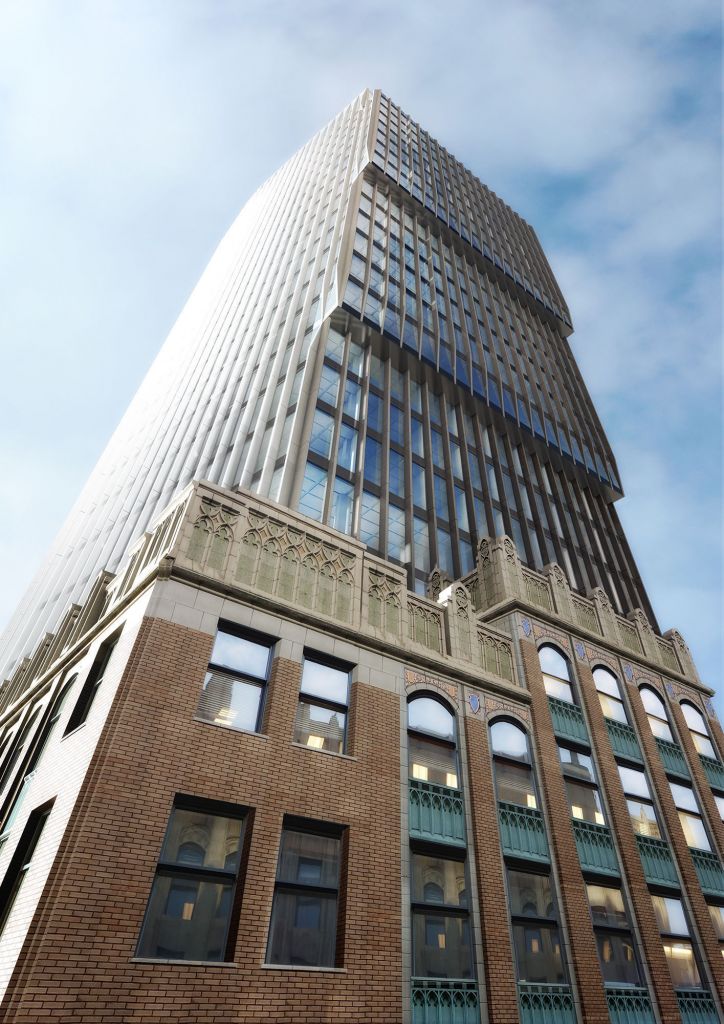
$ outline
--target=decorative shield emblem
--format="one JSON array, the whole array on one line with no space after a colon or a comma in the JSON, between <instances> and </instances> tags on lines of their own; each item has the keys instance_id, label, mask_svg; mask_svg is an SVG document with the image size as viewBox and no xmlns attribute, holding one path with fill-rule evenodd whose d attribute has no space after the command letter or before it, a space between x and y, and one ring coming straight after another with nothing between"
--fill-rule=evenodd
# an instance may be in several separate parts
<instances>
[{"instance_id":1,"label":"decorative shield emblem","mask_svg":"<svg viewBox=\"0 0 724 1024\"><path fill-rule=\"evenodd\" d=\"M585 660L585 650L583 645L580 641L576 641L574 645L575 651L579 659Z\"/></svg>"},{"instance_id":2,"label":"decorative shield emblem","mask_svg":"<svg viewBox=\"0 0 724 1024\"><path fill-rule=\"evenodd\" d=\"M476 694L471 694L468 699L471 709L474 714L478 714L480 710L481 706L481 702L479 696Z\"/></svg>"},{"instance_id":3,"label":"decorative shield emblem","mask_svg":"<svg viewBox=\"0 0 724 1024\"><path fill-rule=\"evenodd\" d=\"M664 685L667 692L670 698L675 699L675 693L674 688L671 682L667 680Z\"/></svg>"},{"instance_id":4,"label":"decorative shield emblem","mask_svg":"<svg viewBox=\"0 0 724 1024\"><path fill-rule=\"evenodd\" d=\"M627 663L624 667L624 673L626 677L629 681L632 681L634 673L631 665Z\"/></svg>"},{"instance_id":5,"label":"decorative shield emblem","mask_svg":"<svg viewBox=\"0 0 724 1024\"><path fill-rule=\"evenodd\" d=\"M526 618L523 618L522 623L522 628L525 635L527 637L531 636L532 629L530 621Z\"/></svg>"}]
</instances>

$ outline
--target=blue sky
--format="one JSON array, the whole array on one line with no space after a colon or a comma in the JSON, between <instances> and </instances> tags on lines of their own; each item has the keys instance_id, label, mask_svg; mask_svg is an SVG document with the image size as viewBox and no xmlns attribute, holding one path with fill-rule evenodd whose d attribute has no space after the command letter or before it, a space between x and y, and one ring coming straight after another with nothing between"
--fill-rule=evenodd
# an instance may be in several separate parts
<instances>
[{"instance_id":1,"label":"blue sky","mask_svg":"<svg viewBox=\"0 0 724 1024\"><path fill-rule=\"evenodd\" d=\"M687 637L705 682L719 688L722 663L722 427L720 6L712 0L665 0L635 5L619 0L532 0L381 3L295 2L208 0L5 1L0 12L0 237L2 374L0 488L0 566L0 627L4 624L220 238L248 196L278 165L365 86L382 88L536 228L568 301L576 328L572 345L617 456L627 497L617 506L663 630L675 626Z\"/></svg>"}]
</instances>

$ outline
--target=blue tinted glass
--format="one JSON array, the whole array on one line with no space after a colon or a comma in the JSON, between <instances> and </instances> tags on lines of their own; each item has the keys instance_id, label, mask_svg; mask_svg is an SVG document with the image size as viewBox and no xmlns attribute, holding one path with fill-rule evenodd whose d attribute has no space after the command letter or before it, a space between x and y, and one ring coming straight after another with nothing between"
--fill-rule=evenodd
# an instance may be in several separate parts
<instances>
[{"instance_id":1,"label":"blue tinted glass","mask_svg":"<svg viewBox=\"0 0 724 1024\"><path fill-rule=\"evenodd\" d=\"M424 434L422 421L413 417L411 421L411 434L412 450L414 454L424 457Z\"/></svg>"},{"instance_id":2,"label":"blue tinted glass","mask_svg":"<svg viewBox=\"0 0 724 1024\"><path fill-rule=\"evenodd\" d=\"M404 411L397 406L391 403L390 410L390 440L400 445L404 445Z\"/></svg>"},{"instance_id":3,"label":"blue tinted glass","mask_svg":"<svg viewBox=\"0 0 724 1024\"><path fill-rule=\"evenodd\" d=\"M356 429L348 425L343 423L340 429L340 433L337 456L337 460L338 466L352 472L356 470L357 445L358 433Z\"/></svg>"},{"instance_id":4,"label":"blue tinted glass","mask_svg":"<svg viewBox=\"0 0 724 1024\"><path fill-rule=\"evenodd\" d=\"M327 472L311 463L307 463L300 496L298 509L301 513L317 520L322 519L324 501L325 497L327 477Z\"/></svg>"},{"instance_id":5,"label":"blue tinted glass","mask_svg":"<svg viewBox=\"0 0 724 1024\"><path fill-rule=\"evenodd\" d=\"M427 522L416 517L414 517L413 522L415 553L415 567L420 570L426 573L430 571L429 531Z\"/></svg>"},{"instance_id":6,"label":"blue tinted glass","mask_svg":"<svg viewBox=\"0 0 724 1024\"><path fill-rule=\"evenodd\" d=\"M360 528L359 532L360 540L375 550L379 549L380 499L364 490L361 497L360 518Z\"/></svg>"},{"instance_id":7,"label":"blue tinted glass","mask_svg":"<svg viewBox=\"0 0 724 1024\"><path fill-rule=\"evenodd\" d=\"M392 493L400 497L405 497L405 462L404 457L399 453L394 451L390 451L389 456L389 488Z\"/></svg>"},{"instance_id":8,"label":"blue tinted glass","mask_svg":"<svg viewBox=\"0 0 724 1024\"><path fill-rule=\"evenodd\" d=\"M388 557L393 558L401 562L409 560L409 555L406 550L405 541L405 514L403 510L394 506L390 505L388 509L388 542L387 549Z\"/></svg>"},{"instance_id":9,"label":"blue tinted glass","mask_svg":"<svg viewBox=\"0 0 724 1024\"><path fill-rule=\"evenodd\" d=\"M414 504L424 509L427 503L426 496L425 471L423 466L413 462L412 469L413 497Z\"/></svg>"},{"instance_id":10,"label":"blue tinted glass","mask_svg":"<svg viewBox=\"0 0 724 1024\"><path fill-rule=\"evenodd\" d=\"M323 457L329 458L331 450L334 425L334 418L318 408L316 408L309 445L309 450Z\"/></svg>"},{"instance_id":11,"label":"blue tinted glass","mask_svg":"<svg viewBox=\"0 0 724 1024\"><path fill-rule=\"evenodd\" d=\"M368 398L368 407L367 418L368 428L381 434L383 427L383 399L375 394L370 392Z\"/></svg>"},{"instance_id":12,"label":"blue tinted glass","mask_svg":"<svg viewBox=\"0 0 724 1024\"><path fill-rule=\"evenodd\" d=\"M461 487L454 487L455 494L456 516L458 528L465 532L470 532L465 492Z\"/></svg>"},{"instance_id":13,"label":"blue tinted glass","mask_svg":"<svg viewBox=\"0 0 724 1024\"><path fill-rule=\"evenodd\" d=\"M335 478L329 517L329 525L334 529L347 534L351 534L353 506L354 485L336 476Z\"/></svg>"},{"instance_id":14,"label":"blue tinted glass","mask_svg":"<svg viewBox=\"0 0 724 1024\"><path fill-rule=\"evenodd\" d=\"M455 442L451 442L450 446L451 460L453 473L457 478L462 478L463 474L462 467L462 462L460 445Z\"/></svg>"},{"instance_id":15,"label":"blue tinted glass","mask_svg":"<svg viewBox=\"0 0 724 1024\"><path fill-rule=\"evenodd\" d=\"M365 441L365 450L364 475L365 479L377 485L381 485L381 470L382 448L379 442L368 436Z\"/></svg>"},{"instance_id":16,"label":"blue tinted glass","mask_svg":"<svg viewBox=\"0 0 724 1024\"><path fill-rule=\"evenodd\" d=\"M472 449L468 449L468 463L473 487L479 491L483 491L479 462L476 452Z\"/></svg>"},{"instance_id":17,"label":"blue tinted glass","mask_svg":"<svg viewBox=\"0 0 724 1024\"><path fill-rule=\"evenodd\" d=\"M358 419L360 411L361 393L360 385L350 379L346 379L345 386L343 408L344 413L354 419Z\"/></svg>"},{"instance_id":18,"label":"blue tinted glass","mask_svg":"<svg viewBox=\"0 0 724 1024\"><path fill-rule=\"evenodd\" d=\"M440 475L434 474L435 509L437 517L446 520L450 518L449 514L448 499L446 479Z\"/></svg>"},{"instance_id":19,"label":"blue tinted glass","mask_svg":"<svg viewBox=\"0 0 724 1024\"><path fill-rule=\"evenodd\" d=\"M431 432L432 446L432 454L433 464L440 469L444 469L444 459L443 440L441 432L433 428Z\"/></svg>"},{"instance_id":20,"label":"blue tinted glass","mask_svg":"<svg viewBox=\"0 0 724 1024\"><path fill-rule=\"evenodd\" d=\"M336 406L338 400L340 376L338 372L325 364L322 369L319 391L319 399L332 406Z\"/></svg>"},{"instance_id":21,"label":"blue tinted glass","mask_svg":"<svg viewBox=\"0 0 724 1024\"><path fill-rule=\"evenodd\" d=\"M438 548L438 563L441 570L451 576L455 575L454 574L451 535L445 530L438 528L437 532Z\"/></svg>"}]
</instances>

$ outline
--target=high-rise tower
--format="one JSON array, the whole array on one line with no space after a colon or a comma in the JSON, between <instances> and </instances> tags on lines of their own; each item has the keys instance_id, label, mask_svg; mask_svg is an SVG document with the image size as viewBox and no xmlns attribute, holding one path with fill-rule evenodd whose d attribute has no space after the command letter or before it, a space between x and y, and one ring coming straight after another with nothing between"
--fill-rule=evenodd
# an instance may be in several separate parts
<instances>
[{"instance_id":1,"label":"high-rise tower","mask_svg":"<svg viewBox=\"0 0 724 1024\"><path fill-rule=\"evenodd\" d=\"M252 196L222 242L114 435L6 633L0 658L0 859L0 1017L15 1021L281 1022L459 1024L611 1021L716 1024L724 1004L724 736L685 643L676 630L660 635L614 508L622 493L614 459L570 350L568 310L533 230L385 96L365 91Z\"/></svg>"},{"instance_id":2,"label":"high-rise tower","mask_svg":"<svg viewBox=\"0 0 724 1024\"><path fill-rule=\"evenodd\" d=\"M409 587L421 593L433 565L452 578L472 570L476 543L483 536L510 535L525 563L537 568L555 560L579 592L602 586L620 612L651 609L614 509L621 490L613 457L566 340L572 328L566 305L532 228L388 99L366 91L286 163L251 198L222 242L95 469L2 640L0 668L7 671L57 620L69 603L84 599L101 569L115 570L128 549L153 519L193 478L250 489L362 539L374 552L407 566Z\"/></svg>"}]
</instances>

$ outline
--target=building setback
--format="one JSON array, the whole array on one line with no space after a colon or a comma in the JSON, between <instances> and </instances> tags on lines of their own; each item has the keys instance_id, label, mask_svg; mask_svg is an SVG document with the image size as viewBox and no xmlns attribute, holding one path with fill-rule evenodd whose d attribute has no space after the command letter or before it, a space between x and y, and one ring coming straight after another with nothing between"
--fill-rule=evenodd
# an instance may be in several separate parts
<instances>
[{"instance_id":1,"label":"building setback","mask_svg":"<svg viewBox=\"0 0 724 1024\"><path fill-rule=\"evenodd\" d=\"M0 723L0 1018L13 1021L318 1022L565 1024L580 1022L715 1024L724 1006L724 736L684 640L675 630L661 635L613 505L622 493L615 461L569 347L569 312L533 230L384 95L365 91L256 192L225 237L113 437L3 638Z\"/></svg>"}]
</instances>

